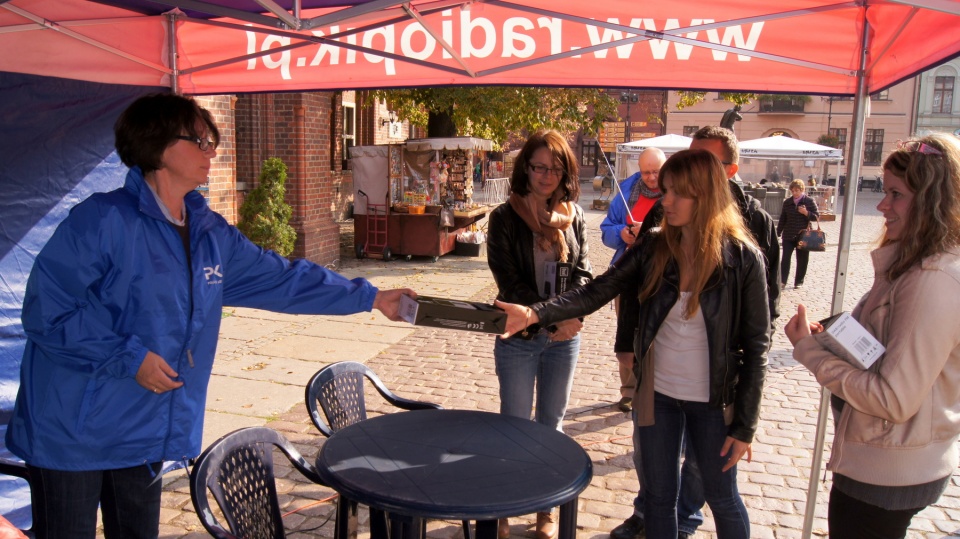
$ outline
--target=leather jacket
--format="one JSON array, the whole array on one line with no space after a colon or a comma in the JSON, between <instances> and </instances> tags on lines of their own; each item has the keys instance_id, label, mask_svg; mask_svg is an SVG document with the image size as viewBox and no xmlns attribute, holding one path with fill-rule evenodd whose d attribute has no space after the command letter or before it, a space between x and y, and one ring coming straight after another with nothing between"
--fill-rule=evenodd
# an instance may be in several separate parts
<instances>
[{"instance_id":1,"label":"leather jacket","mask_svg":"<svg viewBox=\"0 0 960 539\"><path fill-rule=\"evenodd\" d=\"M709 405L715 408L726 408L733 405L728 435L750 444L757 428L767 360L770 320L763 255L757 250L729 240L724 246L722 267L715 272L700 295L700 303L705 321L708 340L710 388ZM642 283L649 266L660 231L655 229L647 233L609 270L584 287L532 306L543 325L593 312L620 294L622 302L633 301L637 306L633 320L621 320L618 325L617 340L618 350L624 340L631 339L636 359L634 369L639 385L643 385L642 372L653 372L642 367L653 359L648 354L655 336L670 310L679 298L679 271L674 263L667 264L660 289L642 304L637 297L638 283ZM648 395L652 406L652 392ZM634 405L645 406L643 401Z\"/></svg>"},{"instance_id":2,"label":"leather jacket","mask_svg":"<svg viewBox=\"0 0 960 539\"><path fill-rule=\"evenodd\" d=\"M777 226L772 217L764 210L758 200L744 192L738 184L728 178L728 185L732 197L765 258L768 301L771 317L771 324L770 331L772 344L772 336L776 328L774 322L779 317L780 279L780 260L781 248L778 238ZM659 225L663 215L662 198L652 208L643 222L638 235L642 235L650 229ZM629 350L614 349L618 352L624 352Z\"/></svg>"},{"instance_id":3,"label":"leather jacket","mask_svg":"<svg viewBox=\"0 0 960 539\"><path fill-rule=\"evenodd\" d=\"M523 220L508 203L504 203L492 212L489 219L487 239L488 264L498 287L497 299L507 302L528 305L538 302L543 299L537 290L537 281L535 271L533 233ZM573 269L570 288L576 288L584 285L593 278L591 266L588 257L588 247L585 234L584 214L582 208L575 204L575 213L573 222L564 233L569 252L567 261L573 265ZM530 327L528 333L537 333L539 327ZM550 323L565 319L561 318Z\"/></svg>"}]
</instances>

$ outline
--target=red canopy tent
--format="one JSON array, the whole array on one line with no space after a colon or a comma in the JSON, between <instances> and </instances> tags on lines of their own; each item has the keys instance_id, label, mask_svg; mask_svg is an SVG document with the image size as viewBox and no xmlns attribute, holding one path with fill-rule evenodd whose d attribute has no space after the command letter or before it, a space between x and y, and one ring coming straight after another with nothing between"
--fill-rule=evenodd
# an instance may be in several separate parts
<instances>
[{"instance_id":1,"label":"red canopy tent","mask_svg":"<svg viewBox=\"0 0 960 539\"><path fill-rule=\"evenodd\" d=\"M839 2L821 0L685 0L681 2L638 2L634 0L411 0L380 0L345 2L317 0L0 0L0 70L124 85L165 86L186 94L201 94L454 85L532 85L655 88L814 94L855 97L851 155L862 155L865 98L960 53L960 0L863 0ZM856 191L845 197L834 290L834 314L841 309ZM811 471L804 534L810 536L820 459L816 457ZM828 393L823 393L815 456L822 452ZM849 159L847 177L859 177L860 159Z\"/></svg>"},{"instance_id":2,"label":"red canopy tent","mask_svg":"<svg viewBox=\"0 0 960 539\"><path fill-rule=\"evenodd\" d=\"M0 5L0 70L111 83L169 86L190 94L482 84L661 88L855 95L860 73L870 94L960 53L960 3L952 0L861 1L787 0L773 4L762 0L689 0L682 2L636 2L632 0L518 0L357 1L346 7L311 7L332 2L302 0L294 5L296 15L270 0L248 2L181 0L12 0ZM864 30L868 29L865 54L861 54ZM181 12L175 6L188 6L195 11Z\"/></svg>"}]
</instances>

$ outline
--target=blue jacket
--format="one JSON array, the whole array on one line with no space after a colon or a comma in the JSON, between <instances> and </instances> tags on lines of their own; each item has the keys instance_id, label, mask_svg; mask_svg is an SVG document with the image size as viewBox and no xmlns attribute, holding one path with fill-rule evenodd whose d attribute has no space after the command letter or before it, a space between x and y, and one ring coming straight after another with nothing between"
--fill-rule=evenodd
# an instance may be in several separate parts
<instances>
[{"instance_id":1,"label":"blue jacket","mask_svg":"<svg viewBox=\"0 0 960 539\"><path fill-rule=\"evenodd\" d=\"M627 208L623 198L628 198L636 182L640 181L641 173L637 172L621 182L618 188L623 197L618 194L612 196L606 217L600 225L603 245L616 250L611 261L611 265L618 260L626 249L627 245L621 237L621 232L627 223Z\"/></svg>"},{"instance_id":2,"label":"blue jacket","mask_svg":"<svg viewBox=\"0 0 960 539\"><path fill-rule=\"evenodd\" d=\"M221 216L207 208L204 198L194 191L185 197L190 247L189 267L182 237L166 219L138 168L130 170L123 188L94 195L75 207L39 254L27 282L22 318L27 340L21 368L21 383L6 437L7 448L33 466L70 471L117 469L146 463L193 458L200 453L207 387L214 361L223 305L242 306L298 314L346 314L371 310L377 289L362 278L352 281L308 261L293 262L253 244ZM134 378L148 350L160 354L178 374L183 387L157 395L140 386Z\"/></svg>"}]
</instances>

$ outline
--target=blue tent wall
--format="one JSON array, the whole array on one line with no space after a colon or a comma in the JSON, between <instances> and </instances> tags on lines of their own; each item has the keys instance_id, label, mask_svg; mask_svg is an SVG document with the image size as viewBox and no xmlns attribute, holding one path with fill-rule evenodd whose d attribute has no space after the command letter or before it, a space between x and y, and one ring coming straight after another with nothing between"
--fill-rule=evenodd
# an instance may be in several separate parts
<instances>
[{"instance_id":1,"label":"blue tent wall","mask_svg":"<svg viewBox=\"0 0 960 539\"><path fill-rule=\"evenodd\" d=\"M118 159L114 150L113 124L121 112L138 96L164 89L114 85L0 72L0 187L0 456L10 456L2 446L5 428L19 385L19 373L24 341L20 315L26 282L35 257L72 206L95 192L111 190L121 186L127 170ZM24 489L13 491L21 481L0 481L0 512L12 521L29 518L29 510L15 508L30 500Z\"/></svg>"}]
</instances>

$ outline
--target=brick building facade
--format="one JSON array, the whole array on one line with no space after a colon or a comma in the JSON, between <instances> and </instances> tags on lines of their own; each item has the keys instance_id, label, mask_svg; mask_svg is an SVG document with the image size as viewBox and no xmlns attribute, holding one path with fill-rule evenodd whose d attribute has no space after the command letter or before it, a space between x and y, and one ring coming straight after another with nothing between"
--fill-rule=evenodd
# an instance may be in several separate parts
<instances>
[{"instance_id":1,"label":"brick building facade","mask_svg":"<svg viewBox=\"0 0 960 539\"><path fill-rule=\"evenodd\" d=\"M308 259L320 264L335 264L339 256L339 226L335 220L344 214L350 198L352 183L349 171L343 170L343 122L340 92L298 93L206 96L197 98L198 102L212 113L221 131L221 144L211 169L207 195L211 207L235 225L244 193L256 187L261 165L267 158L278 157L287 164L286 201L294 208L291 223L297 233L297 242L291 257Z\"/></svg>"}]
</instances>

